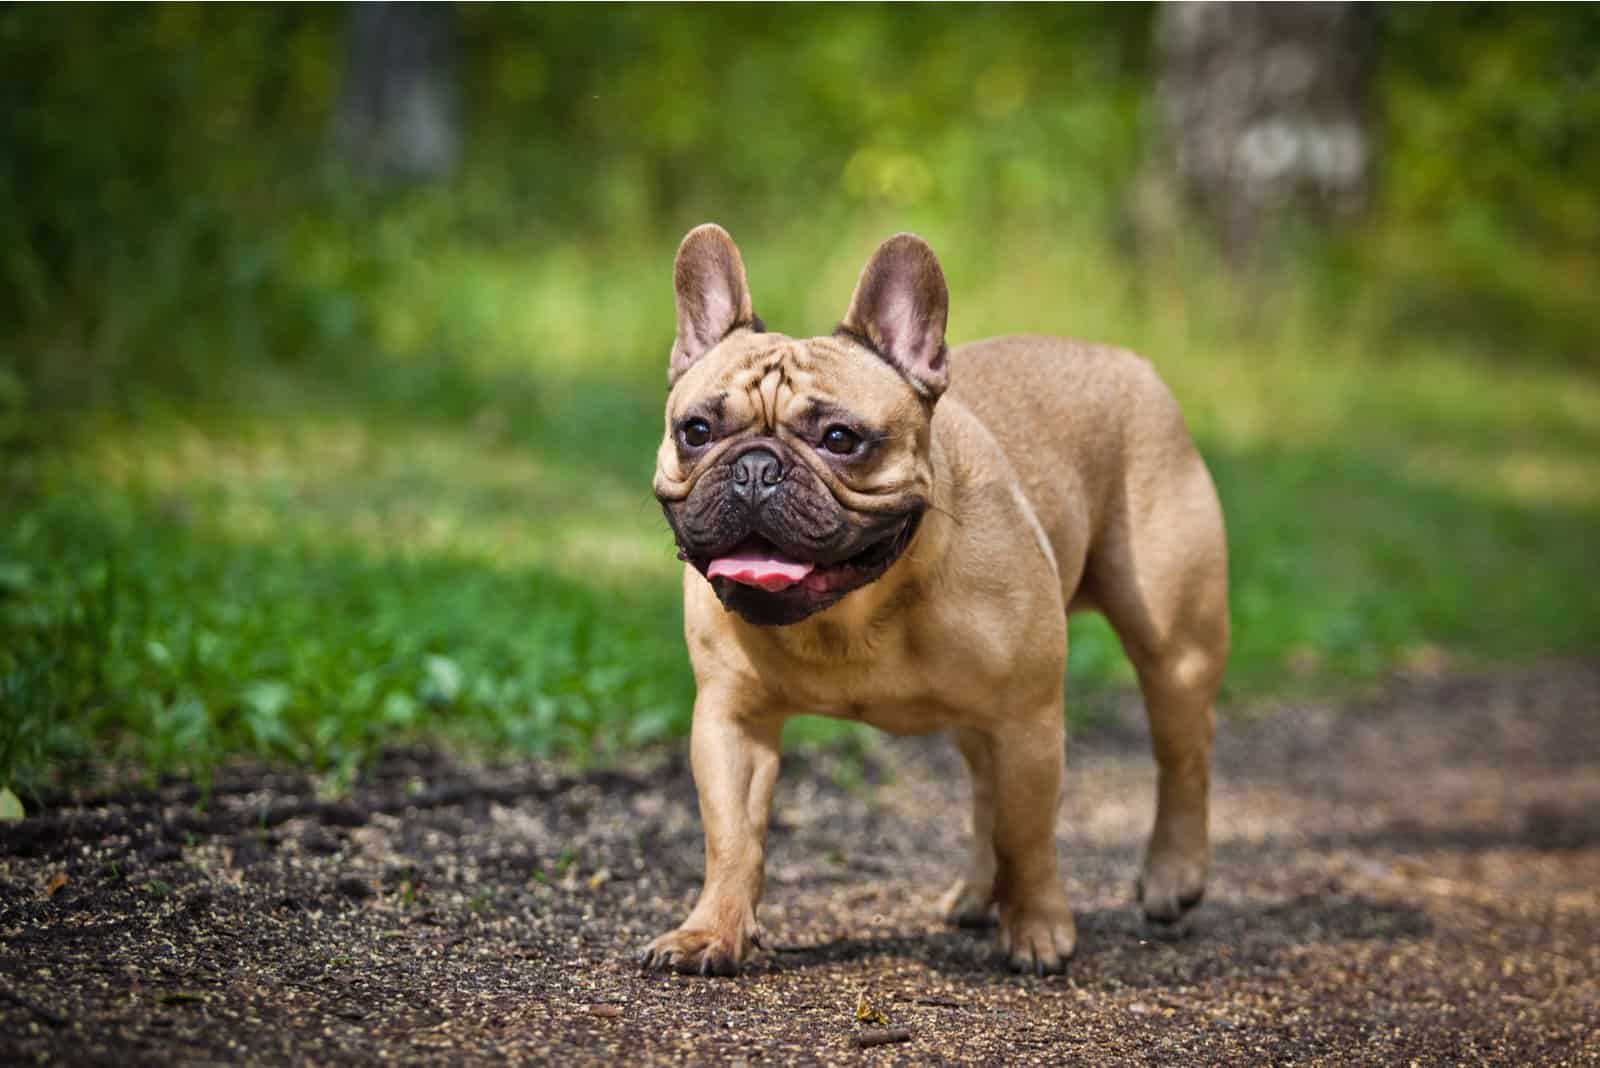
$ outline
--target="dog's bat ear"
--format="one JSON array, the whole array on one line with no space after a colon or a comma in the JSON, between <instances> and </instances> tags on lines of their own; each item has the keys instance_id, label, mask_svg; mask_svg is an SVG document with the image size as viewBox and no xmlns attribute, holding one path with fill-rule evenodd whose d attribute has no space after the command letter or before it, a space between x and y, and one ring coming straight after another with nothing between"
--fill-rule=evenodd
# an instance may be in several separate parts
<instances>
[{"instance_id":1,"label":"dog's bat ear","mask_svg":"<svg viewBox=\"0 0 1600 1068\"><path fill-rule=\"evenodd\" d=\"M730 235L718 225L709 222L690 231L680 245L675 261L676 339L670 356L669 389L694 362L738 327L760 325L754 313L741 256Z\"/></svg>"},{"instance_id":2,"label":"dog's bat ear","mask_svg":"<svg viewBox=\"0 0 1600 1068\"><path fill-rule=\"evenodd\" d=\"M863 270L839 331L866 345L897 369L928 402L936 401L948 385L947 347L945 342L948 296L944 274L930 245L912 233L900 233L886 240L874 253Z\"/></svg>"}]
</instances>

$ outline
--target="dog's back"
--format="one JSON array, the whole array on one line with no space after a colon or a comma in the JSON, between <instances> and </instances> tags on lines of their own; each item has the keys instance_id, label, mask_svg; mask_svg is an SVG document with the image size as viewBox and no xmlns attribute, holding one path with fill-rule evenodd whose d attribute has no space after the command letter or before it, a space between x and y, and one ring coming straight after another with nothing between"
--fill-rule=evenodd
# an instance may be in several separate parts
<instances>
[{"instance_id":1,"label":"dog's back","mask_svg":"<svg viewBox=\"0 0 1600 1068\"><path fill-rule=\"evenodd\" d=\"M1162 600L1225 597L1225 545L1221 511L1212 482L1187 430L1176 400L1148 361L1124 349L1040 335L1015 335L973 342L952 351L950 397L973 412L1002 446L1053 547L1066 601L1073 607L1104 610L1124 637L1159 642L1175 621L1165 618L1178 610L1152 610L1150 583L1164 585ZM1221 574L1203 590L1170 589L1195 574Z\"/></svg>"}]
</instances>

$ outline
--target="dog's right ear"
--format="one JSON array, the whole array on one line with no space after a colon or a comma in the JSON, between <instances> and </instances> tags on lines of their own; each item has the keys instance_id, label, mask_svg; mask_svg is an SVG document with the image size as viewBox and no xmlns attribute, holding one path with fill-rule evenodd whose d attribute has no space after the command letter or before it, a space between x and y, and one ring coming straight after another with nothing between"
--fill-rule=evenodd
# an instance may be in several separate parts
<instances>
[{"instance_id":1,"label":"dog's right ear","mask_svg":"<svg viewBox=\"0 0 1600 1068\"><path fill-rule=\"evenodd\" d=\"M745 326L761 327L753 309L741 256L729 233L715 223L706 223L691 230L681 243L675 261L676 338L671 354L668 380L670 389L691 365L735 329Z\"/></svg>"}]
</instances>

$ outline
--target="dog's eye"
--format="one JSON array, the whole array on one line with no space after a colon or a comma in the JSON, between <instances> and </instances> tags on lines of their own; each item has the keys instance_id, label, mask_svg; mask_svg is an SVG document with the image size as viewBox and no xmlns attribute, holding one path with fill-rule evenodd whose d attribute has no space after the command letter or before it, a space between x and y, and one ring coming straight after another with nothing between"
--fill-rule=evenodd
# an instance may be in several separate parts
<instances>
[{"instance_id":1,"label":"dog's eye","mask_svg":"<svg viewBox=\"0 0 1600 1068\"><path fill-rule=\"evenodd\" d=\"M703 446L711 440L712 434L711 427L706 420L699 418L692 418L684 423L680 429L680 434L683 441L688 447L697 448Z\"/></svg>"},{"instance_id":2,"label":"dog's eye","mask_svg":"<svg viewBox=\"0 0 1600 1068\"><path fill-rule=\"evenodd\" d=\"M829 452L839 455L847 455L854 452L860 444L860 439L857 434L843 426L835 425L826 430L822 439L822 444Z\"/></svg>"}]
</instances>

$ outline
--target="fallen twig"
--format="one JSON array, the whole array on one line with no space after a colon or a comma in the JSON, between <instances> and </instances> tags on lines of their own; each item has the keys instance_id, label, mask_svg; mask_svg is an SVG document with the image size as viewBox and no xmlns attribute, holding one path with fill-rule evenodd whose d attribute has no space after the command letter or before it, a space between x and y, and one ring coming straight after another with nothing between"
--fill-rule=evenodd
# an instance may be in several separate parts
<instances>
[{"instance_id":1,"label":"fallen twig","mask_svg":"<svg viewBox=\"0 0 1600 1068\"><path fill-rule=\"evenodd\" d=\"M908 1028L896 1027L892 1028L871 1029L860 1031L854 1037L854 1043L859 1048L867 1048L882 1045L910 1041L911 1033Z\"/></svg>"}]
</instances>

